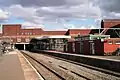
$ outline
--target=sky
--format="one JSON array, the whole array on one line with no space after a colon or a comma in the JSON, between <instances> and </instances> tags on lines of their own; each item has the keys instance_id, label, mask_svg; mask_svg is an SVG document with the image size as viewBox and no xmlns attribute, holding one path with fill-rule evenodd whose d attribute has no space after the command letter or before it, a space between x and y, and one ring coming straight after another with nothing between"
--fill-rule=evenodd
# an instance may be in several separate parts
<instances>
[{"instance_id":1,"label":"sky","mask_svg":"<svg viewBox=\"0 0 120 80\"><path fill-rule=\"evenodd\" d=\"M100 28L100 23L102 19L119 19L120 17L120 5L119 7L120 0L0 0L0 24L22 24L22 27L25 28L30 28L39 27L44 29L45 30L65 30L71 28Z\"/></svg>"}]
</instances>

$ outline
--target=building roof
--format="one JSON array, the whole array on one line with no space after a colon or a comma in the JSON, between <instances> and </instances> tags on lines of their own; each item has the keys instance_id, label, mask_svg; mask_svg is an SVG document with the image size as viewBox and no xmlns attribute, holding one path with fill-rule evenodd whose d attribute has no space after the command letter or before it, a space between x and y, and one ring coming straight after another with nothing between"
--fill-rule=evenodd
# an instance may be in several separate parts
<instances>
[{"instance_id":1,"label":"building roof","mask_svg":"<svg viewBox=\"0 0 120 80\"><path fill-rule=\"evenodd\" d=\"M42 35L66 35L64 34L68 31L43 31Z\"/></svg>"},{"instance_id":2,"label":"building roof","mask_svg":"<svg viewBox=\"0 0 120 80\"><path fill-rule=\"evenodd\" d=\"M80 35L80 37L110 37L110 35L102 35L96 34L98 35L93 35L89 34L91 35Z\"/></svg>"},{"instance_id":3,"label":"building roof","mask_svg":"<svg viewBox=\"0 0 120 80\"><path fill-rule=\"evenodd\" d=\"M118 25L112 26L113 29L118 28L120 31L120 24L116 24Z\"/></svg>"},{"instance_id":4,"label":"building roof","mask_svg":"<svg viewBox=\"0 0 120 80\"><path fill-rule=\"evenodd\" d=\"M69 30L69 35L74 35L78 34L83 35L88 35L90 33L91 29L69 29L68 32Z\"/></svg>"},{"instance_id":5,"label":"building roof","mask_svg":"<svg viewBox=\"0 0 120 80\"><path fill-rule=\"evenodd\" d=\"M112 38L108 39L104 39L106 40L111 41L120 41L120 38Z\"/></svg>"},{"instance_id":6,"label":"building roof","mask_svg":"<svg viewBox=\"0 0 120 80\"><path fill-rule=\"evenodd\" d=\"M60 38L64 39L62 38L68 39L72 37L70 36L60 35L57 35L53 36L46 36L36 37L36 39L43 40L43 39L56 38Z\"/></svg>"},{"instance_id":7,"label":"building roof","mask_svg":"<svg viewBox=\"0 0 120 80\"><path fill-rule=\"evenodd\" d=\"M104 22L120 22L120 19L103 19Z\"/></svg>"},{"instance_id":8,"label":"building roof","mask_svg":"<svg viewBox=\"0 0 120 80\"><path fill-rule=\"evenodd\" d=\"M20 24L2 24L2 26L17 26L15 25L19 26L23 26Z\"/></svg>"}]
</instances>

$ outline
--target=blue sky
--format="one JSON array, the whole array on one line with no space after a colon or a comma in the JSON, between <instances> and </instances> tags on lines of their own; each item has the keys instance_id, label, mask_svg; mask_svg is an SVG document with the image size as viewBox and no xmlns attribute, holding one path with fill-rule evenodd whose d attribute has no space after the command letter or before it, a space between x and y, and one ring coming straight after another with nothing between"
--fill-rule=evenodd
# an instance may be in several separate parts
<instances>
[{"instance_id":1,"label":"blue sky","mask_svg":"<svg viewBox=\"0 0 120 80\"><path fill-rule=\"evenodd\" d=\"M20 24L24 22L24 20L19 18L19 19L13 16L10 16L7 22L5 23L14 24Z\"/></svg>"},{"instance_id":2,"label":"blue sky","mask_svg":"<svg viewBox=\"0 0 120 80\"><path fill-rule=\"evenodd\" d=\"M77 28L81 28L81 26L88 26L88 25L92 26L96 26L95 21L95 19L89 18L87 19L74 19L67 21L60 21L62 22L55 24L57 23L44 23L44 29L47 30L56 30L63 29L63 24L65 24L67 28L71 28L73 27L70 25L74 25L76 29ZM26 21L20 18L17 18L13 16L10 16L7 22L1 23L4 24L21 24L25 22ZM69 27L67 27L67 26L68 26Z\"/></svg>"},{"instance_id":3,"label":"blue sky","mask_svg":"<svg viewBox=\"0 0 120 80\"><path fill-rule=\"evenodd\" d=\"M9 24L25 24L32 27L37 26L44 27L44 29L48 30L52 30L68 28L86 28L90 28L90 26L94 28L100 28L100 23L101 19L120 19L120 4L119 6L120 0L110 0L108 4L108 0L7 0L9 1L4 0L0 0L0 22L3 23L3 22ZM56 22L56 20L60 20L60 24L59 22Z\"/></svg>"},{"instance_id":4,"label":"blue sky","mask_svg":"<svg viewBox=\"0 0 120 80\"><path fill-rule=\"evenodd\" d=\"M72 19L68 21L60 22L66 24L71 24L79 26L79 25L82 26L95 25L93 26L97 25L95 23L95 19L90 18L86 19ZM2 23L5 24L3 23L7 24L5 23L10 24L20 24L25 22L25 20L23 19L17 18L13 16L10 16L7 22ZM48 24L51 24L49 23L45 23L47 24L43 24L48 28L51 28L53 26ZM54 23L50 23L53 24L54 26ZM58 25L59 25L59 24L58 23ZM56 25L55 24L55 26L56 26Z\"/></svg>"},{"instance_id":5,"label":"blue sky","mask_svg":"<svg viewBox=\"0 0 120 80\"><path fill-rule=\"evenodd\" d=\"M12 16L10 17L9 18L7 21L3 22L1 22L1 24L19 24L24 23L24 20L16 18ZM2 32L2 25L0 27L0 32Z\"/></svg>"},{"instance_id":6,"label":"blue sky","mask_svg":"<svg viewBox=\"0 0 120 80\"><path fill-rule=\"evenodd\" d=\"M82 26L95 25L95 23L94 19L89 18L87 19L81 19L73 20L69 21L70 24L81 25Z\"/></svg>"}]
</instances>

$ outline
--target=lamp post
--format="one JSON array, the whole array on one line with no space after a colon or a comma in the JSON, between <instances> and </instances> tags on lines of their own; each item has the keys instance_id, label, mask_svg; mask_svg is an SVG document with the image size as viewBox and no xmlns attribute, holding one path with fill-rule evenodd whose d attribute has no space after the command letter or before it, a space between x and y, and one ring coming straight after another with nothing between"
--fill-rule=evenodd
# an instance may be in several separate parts
<instances>
[{"instance_id":1,"label":"lamp post","mask_svg":"<svg viewBox=\"0 0 120 80\"><path fill-rule=\"evenodd\" d=\"M120 45L119 43L118 54L119 56L120 54Z\"/></svg>"}]
</instances>

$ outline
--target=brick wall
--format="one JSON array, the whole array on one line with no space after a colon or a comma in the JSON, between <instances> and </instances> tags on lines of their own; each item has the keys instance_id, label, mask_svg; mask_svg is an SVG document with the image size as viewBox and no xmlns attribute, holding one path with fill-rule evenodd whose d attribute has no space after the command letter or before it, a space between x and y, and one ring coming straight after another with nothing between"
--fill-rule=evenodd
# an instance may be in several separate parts
<instances>
[{"instance_id":1,"label":"brick wall","mask_svg":"<svg viewBox=\"0 0 120 80\"><path fill-rule=\"evenodd\" d=\"M120 44L114 44L116 43L111 44L107 43L104 43L104 52L107 53L111 53L117 50L117 47L118 49Z\"/></svg>"},{"instance_id":2,"label":"brick wall","mask_svg":"<svg viewBox=\"0 0 120 80\"><path fill-rule=\"evenodd\" d=\"M104 42L101 42L101 40L94 40L95 46L95 53L99 55L103 55L104 53Z\"/></svg>"},{"instance_id":3,"label":"brick wall","mask_svg":"<svg viewBox=\"0 0 120 80\"><path fill-rule=\"evenodd\" d=\"M21 27L22 26L18 24L14 24L12 25L3 25L3 29L2 27L3 31L3 36L14 36L18 34L16 33L19 33Z\"/></svg>"},{"instance_id":4,"label":"brick wall","mask_svg":"<svg viewBox=\"0 0 120 80\"><path fill-rule=\"evenodd\" d=\"M90 54L90 44L89 40L85 40L84 43L83 48L84 46L83 50L84 48L84 54Z\"/></svg>"},{"instance_id":5,"label":"brick wall","mask_svg":"<svg viewBox=\"0 0 120 80\"><path fill-rule=\"evenodd\" d=\"M109 28L117 25L120 24L120 20L116 20L112 19L114 20L110 19L112 20L102 20L101 25L102 28Z\"/></svg>"}]
</instances>

